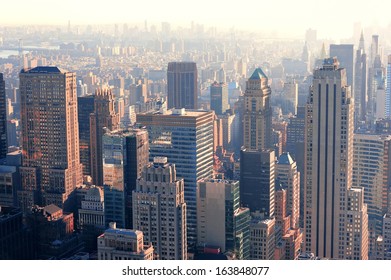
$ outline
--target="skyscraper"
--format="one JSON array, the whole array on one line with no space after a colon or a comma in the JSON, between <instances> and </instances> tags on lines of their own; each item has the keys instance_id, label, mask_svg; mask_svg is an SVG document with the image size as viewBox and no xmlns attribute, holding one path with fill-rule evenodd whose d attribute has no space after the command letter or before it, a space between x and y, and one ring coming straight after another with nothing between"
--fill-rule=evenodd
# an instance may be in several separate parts
<instances>
[{"instance_id":1,"label":"skyscraper","mask_svg":"<svg viewBox=\"0 0 391 280\"><path fill-rule=\"evenodd\" d=\"M22 139L23 167L20 168L22 189L18 194L20 206L24 209L38 203L39 194L42 194L42 205L55 204L66 211L70 208L68 197L77 186L82 184L82 166L80 162L76 86L76 74L62 70L56 67L37 67L32 69L25 69L20 72L21 111Z\"/></svg>"},{"instance_id":2,"label":"skyscraper","mask_svg":"<svg viewBox=\"0 0 391 280\"><path fill-rule=\"evenodd\" d=\"M355 99L355 122L360 121L365 121L366 116L367 94L367 56L365 52L364 40L363 33L361 33L361 36L358 50L356 51L355 74L354 101Z\"/></svg>"},{"instance_id":3,"label":"skyscraper","mask_svg":"<svg viewBox=\"0 0 391 280\"><path fill-rule=\"evenodd\" d=\"M271 90L268 84L268 79L261 68L257 68L246 83L246 89L244 94L245 102L244 122L243 120L244 126L244 147L248 150L260 150L272 148L271 133L272 135L272 111L270 102Z\"/></svg>"},{"instance_id":4,"label":"skyscraper","mask_svg":"<svg viewBox=\"0 0 391 280\"><path fill-rule=\"evenodd\" d=\"M223 253L228 252L233 252L238 259L249 259L250 255L250 250L249 237L250 232L249 228L250 224L250 212L248 208L240 207L240 202L239 181L232 181L216 179L207 179L198 181L197 196L197 206L198 244L206 244L210 246L218 246Z\"/></svg>"},{"instance_id":5,"label":"skyscraper","mask_svg":"<svg viewBox=\"0 0 391 280\"><path fill-rule=\"evenodd\" d=\"M271 90L268 84L268 79L261 68L257 68L253 73L246 83L246 88L244 96L243 136L244 142L240 155L240 195L242 205L249 208L251 212L258 211L262 212L267 217L272 217L274 214L274 182L275 178L274 169L275 154L272 142L272 113L270 101L271 94Z\"/></svg>"},{"instance_id":6,"label":"skyscraper","mask_svg":"<svg viewBox=\"0 0 391 280\"><path fill-rule=\"evenodd\" d=\"M137 188L133 192L133 228L140 230L144 233L144 238L146 242L151 242L154 247L156 252L162 260L187 260L186 205L184 199L184 182L183 178L176 178L176 172L175 165L167 162L167 158L163 157L155 157L153 163L150 163L144 167L141 175L137 181Z\"/></svg>"},{"instance_id":7,"label":"skyscraper","mask_svg":"<svg viewBox=\"0 0 391 280\"><path fill-rule=\"evenodd\" d=\"M250 208L251 213L252 212L258 211L264 214L265 217L273 217L274 213L275 199L274 201L275 193L275 155L274 150L253 151L241 150L240 159L240 198L242 206Z\"/></svg>"},{"instance_id":8,"label":"skyscraper","mask_svg":"<svg viewBox=\"0 0 391 280\"><path fill-rule=\"evenodd\" d=\"M3 79L3 75L4 74L0 73L0 159L5 158L8 150L7 137L7 117L6 104L7 104L6 100L5 83Z\"/></svg>"},{"instance_id":9,"label":"skyscraper","mask_svg":"<svg viewBox=\"0 0 391 280\"><path fill-rule=\"evenodd\" d=\"M102 140L103 150L103 175L104 191L105 211L106 225L114 221L121 227L131 228L133 224L132 217L132 193L136 188L137 178L141 176L141 172L148 161L149 151L148 134L147 130L137 129L107 131L103 136Z\"/></svg>"},{"instance_id":10,"label":"skyscraper","mask_svg":"<svg viewBox=\"0 0 391 280\"><path fill-rule=\"evenodd\" d=\"M91 175L91 150L90 139L91 135L90 128L90 114L94 112L94 95L85 95L87 96L78 97L78 111L79 133L80 157L80 161L83 166L83 175Z\"/></svg>"},{"instance_id":11,"label":"skyscraper","mask_svg":"<svg viewBox=\"0 0 391 280\"><path fill-rule=\"evenodd\" d=\"M168 64L167 75L167 81L168 107L169 109L174 108L181 109L179 108L192 109L198 109L198 99L197 68L196 63L192 62L171 62Z\"/></svg>"},{"instance_id":12,"label":"skyscraper","mask_svg":"<svg viewBox=\"0 0 391 280\"><path fill-rule=\"evenodd\" d=\"M114 105L114 97L110 89L99 89L95 91L94 106L94 113L90 115L90 139L91 161L91 172L94 185L102 185L103 183L102 151L102 137L104 133L104 128L111 130L115 130L119 128L119 115L115 112Z\"/></svg>"},{"instance_id":13,"label":"skyscraper","mask_svg":"<svg viewBox=\"0 0 391 280\"><path fill-rule=\"evenodd\" d=\"M292 228L299 228L300 208L300 174L297 170L296 162L292 158L289 153L283 153L279 158L276 167L276 188L278 187L287 188L287 215L291 216L291 223Z\"/></svg>"},{"instance_id":14,"label":"skyscraper","mask_svg":"<svg viewBox=\"0 0 391 280\"><path fill-rule=\"evenodd\" d=\"M363 202L363 190L352 188L353 148L353 113L354 107L350 88L347 84L346 69L340 68L337 58L329 58L324 60L323 67L315 70L313 83L307 100L306 111L306 126L305 157L306 161L305 178L305 207L304 205L305 250L313 253L319 257L345 259L368 259L367 215L366 206Z\"/></svg>"},{"instance_id":15,"label":"skyscraper","mask_svg":"<svg viewBox=\"0 0 391 280\"><path fill-rule=\"evenodd\" d=\"M202 111L179 109L162 112L154 112L137 114L137 123L147 128L149 134L150 154L150 160L152 161L154 157L167 157L168 162L175 164L178 177L184 178L185 186L185 201L187 205L187 223L188 243L190 246L196 244L197 225L196 214L196 195L197 181L203 178L208 178L212 175L213 169L213 129L214 111Z\"/></svg>"},{"instance_id":16,"label":"skyscraper","mask_svg":"<svg viewBox=\"0 0 391 280\"><path fill-rule=\"evenodd\" d=\"M391 116L391 55L388 56L388 61L386 71L386 83L385 102L385 116L386 118L390 118Z\"/></svg>"},{"instance_id":17,"label":"skyscraper","mask_svg":"<svg viewBox=\"0 0 391 280\"><path fill-rule=\"evenodd\" d=\"M354 45L352 44L331 44L330 47L330 57L337 57L338 60L341 68L345 68L346 72L347 84L351 86L352 92L353 92L355 86L354 83L354 79L355 75L354 70Z\"/></svg>"},{"instance_id":18,"label":"skyscraper","mask_svg":"<svg viewBox=\"0 0 391 280\"><path fill-rule=\"evenodd\" d=\"M216 115L220 115L224 114L229 107L228 100L228 88L227 84L223 83L214 82L210 87L210 106L211 110L214 110Z\"/></svg>"},{"instance_id":19,"label":"skyscraper","mask_svg":"<svg viewBox=\"0 0 391 280\"><path fill-rule=\"evenodd\" d=\"M368 222L370 245L370 252L373 248L374 243L379 235L382 235L382 225L383 215L387 213L389 187L391 184L391 158L389 154L391 151L391 136L385 135L355 134L353 146L354 155L353 172L353 185L360 188L364 189L364 201L368 207Z\"/></svg>"}]
</instances>

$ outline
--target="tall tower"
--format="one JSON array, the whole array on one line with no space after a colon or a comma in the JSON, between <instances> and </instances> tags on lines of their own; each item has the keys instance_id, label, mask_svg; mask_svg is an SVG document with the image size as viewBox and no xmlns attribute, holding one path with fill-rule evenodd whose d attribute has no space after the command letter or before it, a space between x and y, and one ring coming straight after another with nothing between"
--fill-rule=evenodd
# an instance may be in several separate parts
<instances>
[{"instance_id":1,"label":"tall tower","mask_svg":"<svg viewBox=\"0 0 391 280\"><path fill-rule=\"evenodd\" d=\"M244 96L245 100L244 127L244 148L251 150L260 150L272 148L271 133L272 135L272 111L270 102L271 90L268 84L268 79L261 68L257 68L246 83L246 88Z\"/></svg>"},{"instance_id":2,"label":"tall tower","mask_svg":"<svg viewBox=\"0 0 391 280\"><path fill-rule=\"evenodd\" d=\"M188 242L189 246L195 245L197 234L196 193L197 183L200 179L212 177L213 169L213 135L214 113L211 111L177 109L173 110L168 110L164 113L156 112L137 114L137 123L147 128L149 134L150 152L150 160L152 161L154 157L167 157L169 162L175 164L178 177L184 178L185 186L185 199L187 206L187 224Z\"/></svg>"},{"instance_id":3,"label":"tall tower","mask_svg":"<svg viewBox=\"0 0 391 280\"><path fill-rule=\"evenodd\" d=\"M216 115L221 115L225 113L228 108L229 110L228 95L228 88L227 84L223 83L219 83L215 81L210 87L210 104L211 110L214 110Z\"/></svg>"},{"instance_id":4,"label":"tall tower","mask_svg":"<svg viewBox=\"0 0 391 280\"><path fill-rule=\"evenodd\" d=\"M239 181L232 181L216 179L207 179L198 181L197 196L197 215L198 243L205 244L212 246L218 246L223 253L228 252L234 252L237 258L242 260L249 259L250 251L249 240L250 236L250 213L249 209L240 207Z\"/></svg>"},{"instance_id":5,"label":"tall tower","mask_svg":"<svg viewBox=\"0 0 391 280\"><path fill-rule=\"evenodd\" d=\"M90 122L90 116L94 111L94 101L95 95L85 95L87 96L77 97L78 103L78 111L79 133L80 155L80 161L83 166L83 175L87 175L91 176L91 147L90 143L91 143L90 139L91 135Z\"/></svg>"},{"instance_id":6,"label":"tall tower","mask_svg":"<svg viewBox=\"0 0 391 280\"><path fill-rule=\"evenodd\" d=\"M351 86L352 93L355 87L354 82L354 45L352 44L331 44L330 47L330 57L337 57L341 67L346 69L346 72L347 84Z\"/></svg>"},{"instance_id":7,"label":"tall tower","mask_svg":"<svg viewBox=\"0 0 391 280\"><path fill-rule=\"evenodd\" d=\"M197 67L195 62L171 62L168 64L167 75L167 81L168 107L169 109L174 108L181 109L179 108L192 109L198 109L198 96L197 71Z\"/></svg>"},{"instance_id":8,"label":"tall tower","mask_svg":"<svg viewBox=\"0 0 391 280\"><path fill-rule=\"evenodd\" d=\"M353 148L353 120L354 106L350 88L347 84L346 70L339 67L339 61L335 58L324 59L323 67L315 70L313 82L308 98L306 107L305 176L305 207L304 205L305 250L313 253L319 257L345 259L367 259L368 255L367 217L366 206L363 202L363 190L352 188Z\"/></svg>"},{"instance_id":9,"label":"tall tower","mask_svg":"<svg viewBox=\"0 0 391 280\"><path fill-rule=\"evenodd\" d=\"M69 196L76 187L82 184L82 167L79 154L79 140L76 86L76 74L62 70L56 67L37 67L32 69L22 70L20 75L22 145L23 167L20 168L22 189L18 195L21 208L25 209L39 202L37 195L42 194L42 205L55 204L69 212Z\"/></svg>"},{"instance_id":10,"label":"tall tower","mask_svg":"<svg viewBox=\"0 0 391 280\"><path fill-rule=\"evenodd\" d=\"M275 178L274 169L275 154L272 148L272 112L270 102L271 90L268 84L268 79L261 68L257 68L253 73L246 83L246 90L244 96L244 105L245 107L243 119L243 135L244 143L240 155L240 180L241 184L240 191L241 202L243 206L249 207L251 212L258 211L262 212L267 217L272 217L274 214L274 182Z\"/></svg>"},{"instance_id":11,"label":"tall tower","mask_svg":"<svg viewBox=\"0 0 391 280\"><path fill-rule=\"evenodd\" d=\"M385 114L386 118L390 118L391 116L391 55L388 56L388 61L386 71L386 83L385 102L386 102L385 107Z\"/></svg>"},{"instance_id":12,"label":"tall tower","mask_svg":"<svg viewBox=\"0 0 391 280\"><path fill-rule=\"evenodd\" d=\"M283 153L279 158L276 167L276 188L278 187L287 188L287 215L291 216L291 223L292 228L299 228L300 208L300 174L297 170L296 162L292 158L289 153Z\"/></svg>"},{"instance_id":13,"label":"tall tower","mask_svg":"<svg viewBox=\"0 0 391 280\"><path fill-rule=\"evenodd\" d=\"M8 150L7 139L7 119L6 104L7 104L6 100L5 83L3 79L3 75L4 74L0 73L0 159L5 158Z\"/></svg>"},{"instance_id":14,"label":"tall tower","mask_svg":"<svg viewBox=\"0 0 391 280\"><path fill-rule=\"evenodd\" d=\"M132 228L133 223L132 218L132 193L136 188L136 184L137 180L141 175L144 166L148 164L149 160L149 154L148 131L140 129L131 129L127 130L122 130L108 131L104 134L102 139L103 149L103 177L105 201L106 223L117 222L117 224L127 228Z\"/></svg>"},{"instance_id":15,"label":"tall tower","mask_svg":"<svg viewBox=\"0 0 391 280\"><path fill-rule=\"evenodd\" d=\"M114 105L115 100L111 90L107 89L96 89L95 96L94 113L90 115L90 138L91 160L91 172L94 185L102 185L103 183L102 149L102 137L104 133L104 128L111 130L115 130L119 128L119 115L115 112Z\"/></svg>"},{"instance_id":16,"label":"tall tower","mask_svg":"<svg viewBox=\"0 0 391 280\"><path fill-rule=\"evenodd\" d=\"M359 48L356 52L355 71L355 85L354 89L355 113L355 124L359 121L365 121L366 117L367 103L367 56L365 52L364 37L362 32L359 43ZM356 129L358 126L356 124Z\"/></svg>"},{"instance_id":17,"label":"tall tower","mask_svg":"<svg viewBox=\"0 0 391 280\"><path fill-rule=\"evenodd\" d=\"M137 181L137 188L133 192L133 228L137 228L144 233L145 241L151 242L154 247L156 252L162 260L187 260L187 254L186 214L186 204L184 198L184 179L176 177L176 170L174 164L167 163L167 158L163 157L155 157L154 162L145 166L140 177Z\"/></svg>"}]
</instances>

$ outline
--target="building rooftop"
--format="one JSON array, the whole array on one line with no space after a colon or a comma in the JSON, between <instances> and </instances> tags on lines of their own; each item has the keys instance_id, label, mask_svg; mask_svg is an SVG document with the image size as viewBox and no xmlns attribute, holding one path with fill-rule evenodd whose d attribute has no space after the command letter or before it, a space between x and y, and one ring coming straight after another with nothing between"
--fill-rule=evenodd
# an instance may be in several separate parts
<instances>
[{"instance_id":1,"label":"building rooftop","mask_svg":"<svg viewBox=\"0 0 391 280\"><path fill-rule=\"evenodd\" d=\"M278 164L283 164L290 165L294 162L292 158L288 152L287 153L283 153L279 158L278 160Z\"/></svg>"},{"instance_id":2,"label":"building rooftop","mask_svg":"<svg viewBox=\"0 0 391 280\"><path fill-rule=\"evenodd\" d=\"M54 66L40 66L33 68L23 69L22 68L21 73L40 73L44 74L51 73L59 73L63 74L68 72L66 71Z\"/></svg>"},{"instance_id":3,"label":"building rooftop","mask_svg":"<svg viewBox=\"0 0 391 280\"><path fill-rule=\"evenodd\" d=\"M261 80L262 78L266 78L267 80L267 76L266 75L261 68L256 68L255 70L249 79L252 80Z\"/></svg>"}]
</instances>

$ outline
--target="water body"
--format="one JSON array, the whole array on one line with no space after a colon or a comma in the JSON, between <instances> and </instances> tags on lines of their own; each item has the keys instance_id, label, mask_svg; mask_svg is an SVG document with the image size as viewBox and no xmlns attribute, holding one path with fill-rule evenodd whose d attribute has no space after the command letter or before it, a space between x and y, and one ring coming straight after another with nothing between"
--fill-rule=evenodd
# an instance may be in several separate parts
<instances>
[{"instance_id":1,"label":"water body","mask_svg":"<svg viewBox=\"0 0 391 280\"><path fill-rule=\"evenodd\" d=\"M59 50L59 46L24 46L24 48L28 49L32 49L49 50ZM6 50L0 50L0 58L7 58L11 55L17 55L20 53L16 50L8 50L4 49ZM25 50L22 52L26 53L29 51Z\"/></svg>"}]
</instances>

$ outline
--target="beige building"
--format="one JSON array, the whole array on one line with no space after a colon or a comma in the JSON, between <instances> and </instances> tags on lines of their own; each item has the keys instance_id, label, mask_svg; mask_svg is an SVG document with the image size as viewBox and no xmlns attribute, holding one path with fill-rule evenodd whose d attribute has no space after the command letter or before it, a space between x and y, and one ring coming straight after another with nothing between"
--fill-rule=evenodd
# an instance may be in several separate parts
<instances>
[{"instance_id":1,"label":"beige building","mask_svg":"<svg viewBox=\"0 0 391 280\"><path fill-rule=\"evenodd\" d=\"M290 227L295 228L299 228L300 208L300 174L297 170L296 161L293 160L289 153L283 153L279 158L276 165L276 188L281 187L287 189L287 215L290 215L291 220Z\"/></svg>"},{"instance_id":2,"label":"beige building","mask_svg":"<svg viewBox=\"0 0 391 280\"><path fill-rule=\"evenodd\" d=\"M91 162L91 173L94 185L103 185L103 172L102 149L102 138L105 132L103 128L106 128L111 131L119 129L119 115L115 111L114 104L115 106L115 100L113 95L110 89L97 89L95 93L94 106L94 112L90 116L90 140Z\"/></svg>"},{"instance_id":3,"label":"beige building","mask_svg":"<svg viewBox=\"0 0 391 280\"><path fill-rule=\"evenodd\" d=\"M123 229L116 228L116 223L111 223L109 228L101 235L97 238L98 246L98 260L154 260L154 250L152 244L144 244L143 232L137 230Z\"/></svg>"},{"instance_id":4,"label":"beige building","mask_svg":"<svg viewBox=\"0 0 391 280\"><path fill-rule=\"evenodd\" d=\"M82 184L82 166L80 162L76 86L76 74L62 70L56 67L38 67L31 69L21 70L20 77L22 140L23 165L20 169L22 189L18 194L19 204L24 210L34 204L38 203L38 192L42 192L42 205L54 204L68 212L69 207L68 197L76 187Z\"/></svg>"},{"instance_id":5,"label":"beige building","mask_svg":"<svg viewBox=\"0 0 391 280\"><path fill-rule=\"evenodd\" d=\"M244 147L248 150L260 150L272 148L271 131L272 133L272 111L270 102L271 90L268 84L268 78L262 70L261 68L257 68L246 83L246 90L244 94L245 112L243 118Z\"/></svg>"},{"instance_id":6,"label":"beige building","mask_svg":"<svg viewBox=\"0 0 391 280\"><path fill-rule=\"evenodd\" d=\"M100 228L104 228L105 224L104 213L104 201L103 188L95 186L91 186L87 191L83 201L81 201L81 209L78 210L79 216L79 224L80 228L84 228L86 226L94 226Z\"/></svg>"},{"instance_id":7,"label":"beige building","mask_svg":"<svg viewBox=\"0 0 391 280\"><path fill-rule=\"evenodd\" d=\"M250 224L250 260L274 260L275 247L276 243L275 228L276 224L274 218L270 219L263 219L263 217L253 217L253 218Z\"/></svg>"},{"instance_id":8,"label":"beige building","mask_svg":"<svg viewBox=\"0 0 391 280\"><path fill-rule=\"evenodd\" d=\"M163 260L187 260L186 204L184 198L184 179L176 177L176 172L175 165L168 163L166 157L155 157L153 162L145 166L140 177L137 181L137 186L135 191L133 191L133 228L142 231L147 242L151 242L155 249L155 253Z\"/></svg>"},{"instance_id":9,"label":"beige building","mask_svg":"<svg viewBox=\"0 0 391 280\"><path fill-rule=\"evenodd\" d=\"M327 58L320 69L315 69L313 83L307 101L306 107L305 176L304 208L305 251L311 253L320 258L337 259L368 259L367 221L366 205L360 200L364 198L361 192L352 189L353 151L353 114L354 106L350 88L347 84L346 70L340 67L337 58ZM362 232L358 235L353 234L353 230L361 228ZM350 205L354 200L355 206Z\"/></svg>"}]
</instances>

